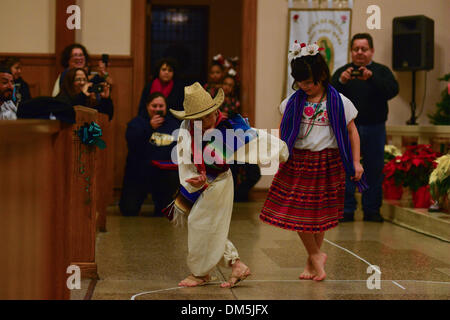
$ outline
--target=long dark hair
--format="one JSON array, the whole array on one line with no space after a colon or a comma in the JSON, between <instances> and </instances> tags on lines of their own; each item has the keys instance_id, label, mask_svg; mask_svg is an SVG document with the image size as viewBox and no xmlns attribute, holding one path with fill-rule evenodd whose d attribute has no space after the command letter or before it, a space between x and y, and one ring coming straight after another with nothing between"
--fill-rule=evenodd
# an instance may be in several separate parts
<instances>
[{"instance_id":1,"label":"long dark hair","mask_svg":"<svg viewBox=\"0 0 450 320\"><path fill-rule=\"evenodd\" d=\"M88 75L85 69L81 68L73 68L68 71L64 77L63 81L61 85L61 93L63 93L71 97L71 98L76 97L77 93L74 86L74 82L76 75L77 71L81 71L85 74L87 81L88 79Z\"/></svg>"},{"instance_id":2,"label":"long dark hair","mask_svg":"<svg viewBox=\"0 0 450 320\"><path fill-rule=\"evenodd\" d=\"M292 60L291 63L291 74L295 81L292 85L292 87L295 91L297 83L308 79L312 77L314 84L321 82L324 88L326 88L330 82L331 75L327 64L323 56L319 53L313 56L309 55L300 57Z\"/></svg>"}]
</instances>

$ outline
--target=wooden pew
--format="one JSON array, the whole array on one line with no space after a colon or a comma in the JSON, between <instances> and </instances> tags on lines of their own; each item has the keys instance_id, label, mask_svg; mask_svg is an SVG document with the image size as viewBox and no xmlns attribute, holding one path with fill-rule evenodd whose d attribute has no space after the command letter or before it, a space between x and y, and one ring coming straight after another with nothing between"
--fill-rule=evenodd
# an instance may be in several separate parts
<instances>
[{"instance_id":1,"label":"wooden pew","mask_svg":"<svg viewBox=\"0 0 450 320\"><path fill-rule=\"evenodd\" d=\"M51 120L20 120L14 121L0 120L0 127L0 293L0 299L68 299L70 294L66 284L67 275L66 270L69 263L68 214L69 192L68 188L69 174L65 164L67 160L67 141L72 137L72 126Z\"/></svg>"},{"instance_id":2,"label":"wooden pew","mask_svg":"<svg viewBox=\"0 0 450 320\"><path fill-rule=\"evenodd\" d=\"M93 121L98 122L98 117L99 113L93 109L80 106L75 106L76 120L68 154L69 159L66 163L69 169L72 173L70 183L70 206L68 212L69 221L70 253L70 261L72 265L76 265L80 267L83 278L97 278L97 265L95 261L96 219L97 191L96 156L99 149L95 146L88 146L81 143L79 138L74 131L77 130L86 123L90 124Z\"/></svg>"},{"instance_id":3,"label":"wooden pew","mask_svg":"<svg viewBox=\"0 0 450 320\"><path fill-rule=\"evenodd\" d=\"M0 299L70 299L70 294L66 282L70 274L65 273L70 265L80 266L82 277L97 278L97 266L95 260L97 185L96 161L97 147L81 144L76 132L78 128L86 123L97 121L98 114L96 110L83 107L76 107L76 124L72 125L53 120L34 120L0 121L0 295Z\"/></svg>"},{"instance_id":4,"label":"wooden pew","mask_svg":"<svg viewBox=\"0 0 450 320\"><path fill-rule=\"evenodd\" d=\"M97 217L97 229L101 232L106 232L106 222L107 208L113 201L113 169L114 152L113 137L114 139L113 127L109 119L108 115L100 113L98 115L98 123L102 129L102 139L105 141L107 148L102 150L98 149L96 152L96 162L97 166L96 171L97 189L96 187L97 197L97 205L96 209Z\"/></svg>"}]
</instances>

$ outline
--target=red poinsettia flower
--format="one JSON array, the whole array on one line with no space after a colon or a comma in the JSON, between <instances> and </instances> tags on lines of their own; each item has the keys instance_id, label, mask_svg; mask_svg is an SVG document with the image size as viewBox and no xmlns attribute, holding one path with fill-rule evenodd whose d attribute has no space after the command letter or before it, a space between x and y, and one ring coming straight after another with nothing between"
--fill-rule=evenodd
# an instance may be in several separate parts
<instances>
[{"instance_id":1,"label":"red poinsettia flower","mask_svg":"<svg viewBox=\"0 0 450 320\"><path fill-rule=\"evenodd\" d=\"M383 170L385 177L385 181L390 180L394 181L396 185L403 185L404 187L408 187L415 191L419 188L428 184L429 177L432 171L437 165L435 159L440 155L432 150L430 145L417 145L406 147L406 151L401 156L397 156L386 164Z\"/></svg>"},{"instance_id":2,"label":"red poinsettia flower","mask_svg":"<svg viewBox=\"0 0 450 320\"><path fill-rule=\"evenodd\" d=\"M421 165L424 165L425 163L425 161L424 160L419 158L414 158L416 159L412 159L412 164L417 167Z\"/></svg>"},{"instance_id":3,"label":"red poinsettia flower","mask_svg":"<svg viewBox=\"0 0 450 320\"><path fill-rule=\"evenodd\" d=\"M297 22L299 18L299 15L297 14L296 13L293 17L294 22Z\"/></svg>"}]
</instances>

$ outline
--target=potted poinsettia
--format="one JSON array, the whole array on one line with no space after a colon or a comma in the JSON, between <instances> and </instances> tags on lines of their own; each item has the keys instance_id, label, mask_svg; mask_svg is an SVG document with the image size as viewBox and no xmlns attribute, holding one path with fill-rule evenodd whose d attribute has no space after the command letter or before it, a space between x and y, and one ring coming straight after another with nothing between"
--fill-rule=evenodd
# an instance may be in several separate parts
<instances>
[{"instance_id":1,"label":"potted poinsettia","mask_svg":"<svg viewBox=\"0 0 450 320\"><path fill-rule=\"evenodd\" d=\"M450 208L449 204L450 196L450 154L448 154L443 156L436 159L437 167L433 171L430 176L429 182L430 186L430 191L433 199L437 200L441 208L448 213L450 213Z\"/></svg>"},{"instance_id":2,"label":"potted poinsettia","mask_svg":"<svg viewBox=\"0 0 450 320\"><path fill-rule=\"evenodd\" d=\"M430 188L428 184L431 173L437 166L436 159L439 154L432 150L430 145L416 145L412 146L408 146L405 151L401 156L397 156L385 165L384 172L387 177L392 177L396 185L401 185L407 188L411 191L414 205L415 208L427 208L430 206L431 202Z\"/></svg>"},{"instance_id":3,"label":"potted poinsettia","mask_svg":"<svg viewBox=\"0 0 450 320\"><path fill-rule=\"evenodd\" d=\"M385 145L384 156L385 172L384 170L385 175L382 186L383 188L383 195L385 199L392 200L398 200L401 198L403 190L401 184L401 175L395 173L396 167L395 162L391 162L396 156L401 156L401 152L396 146L392 145ZM397 177L398 182L395 181L396 177Z\"/></svg>"}]
</instances>

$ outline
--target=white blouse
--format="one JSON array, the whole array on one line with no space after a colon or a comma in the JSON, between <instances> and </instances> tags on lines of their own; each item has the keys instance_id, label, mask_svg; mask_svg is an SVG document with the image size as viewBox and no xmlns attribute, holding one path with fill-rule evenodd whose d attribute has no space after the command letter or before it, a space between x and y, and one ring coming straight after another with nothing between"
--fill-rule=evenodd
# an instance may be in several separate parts
<instances>
[{"instance_id":1,"label":"white blouse","mask_svg":"<svg viewBox=\"0 0 450 320\"><path fill-rule=\"evenodd\" d=\"M313 151L320 151L329 148L338 148L337 142L328 118L328 114L326 108L326 101L322 101L320 104L316 103L306 102L301 122L300 131L296 141L294 147L298 149L305 149ZM340 95L343 102L345 116L347 125L357 116L358 112L354 105L348 98L341 94ZM280 111L283 115L290 97L288 97L280 104Z\"/></svg>"}]
</instances>

